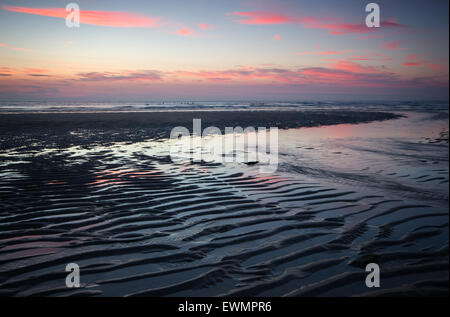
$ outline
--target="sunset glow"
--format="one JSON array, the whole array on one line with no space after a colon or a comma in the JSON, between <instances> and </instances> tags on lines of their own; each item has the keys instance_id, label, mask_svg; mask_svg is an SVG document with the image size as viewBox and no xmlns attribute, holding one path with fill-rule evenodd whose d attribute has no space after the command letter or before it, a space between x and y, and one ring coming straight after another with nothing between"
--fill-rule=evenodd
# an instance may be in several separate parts
<instances>
[{"instance_id":1,"label":"sunset glow","mask_svg":"<svg viewBox=\"0 0 450 317\"><path fill-rule=\"evenodd\" d=\"M438 1L431 5L424 1L411 1L414 15L402 5L386 1L379 1L381 9L381 28L369 28L363 23L366 15L363 2L326 1L322 4L291 1L263 1L255 3L240 1L197 1L183 8L174 2L132 1L122 4L102 0L93 2L83 0L78 2L80 9L80 28L70 28L65 25L66 10L60 1L3 1L0 12L0 99L64 99L79 98L101 100L120 99L243 99L340 98L344 95L366 99L395 98L448 99L448 1Z\"/></svg>"}]
</instances>

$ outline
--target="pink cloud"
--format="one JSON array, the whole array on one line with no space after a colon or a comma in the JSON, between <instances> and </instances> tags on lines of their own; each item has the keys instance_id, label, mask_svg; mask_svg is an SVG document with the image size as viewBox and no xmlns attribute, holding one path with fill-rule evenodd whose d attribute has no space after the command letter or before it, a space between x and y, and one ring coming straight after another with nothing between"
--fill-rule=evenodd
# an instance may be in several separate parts
<instances>
[{"instance_id":1,"label":"pink cloud","mask_svg":"<svg viewBox=\"0 0 450 317\"><path fill-rule=\"evenodd\" d=\"M434 64L430 64L430 62L426 60L419 60L418 58L419 56L415 54L410 54L406 56L406 62L403 63L403 66L408 67L415 67L422 66L430 68L441 69L442 67L442 65Z\"/></svg>"},{"instance_id":2,"label":"pink cloud","mask_svg":"<svg viewBox=\"0 0 450 317\"><path fill-rule=\"evenodd\" d=\"M278 34L276 34L273 38L274 40L279 41L281 40L281 36Z\"/></svg>"},{"instance_id":3,"label":"pink cloud","mask_svg":"<svg viewBox=\"0 0 450 317\"><path fill-rule=\"evenodd\" d=\"M338 60L335 64L331 65L331 68L339 70L346 71L354 73L380 73L383 72L379 69L375 67L371 66L363 66L355 62L343 60Z\"/></svg>"},{"instance_id":4,"label":"pink cloud","mask_svg":"<svg viewBox=\"0 0 450 317\"><path fill-rule=\"evenodd\" d=\"M371 59L367 56L363 56L365 55L361 56L351 56L349 59L353 61L367 61Z\"/></svg>"},{"instance_id":5,"label":"pink cloud","mask_svg":"<svg viewBox=\"0 0 450 317\"><path fill-rule=\"evenodd\" d=\"M402 27L406 26L399 23L394 19L389 19L381 22L380 21L381 27Z\"/></svg>"},{"instance_id":6,"label":"pink cloud","mask_svg":"<svg viewBox=\"0 0 450 317\"><path fill-rule=\"evenodd\" d=\"M199 23L198 26L200 29L205 30L213 29L214 27L215 26L205 23Z\"/></svg>"},{"instance_id":7,"label":"pink cloud","mask_svg":"<svg viewBox=\"0 0 450 317\"><path fill-rule=\"evenodd\" d=\"M241 24L258 25L283 24L299 24L306 28L313 29L322 29L327 30L329 34L338 35L357 33L367 33L375 31L376 29L367 27L364 22L358 23L346 23L334 18L329 18L309 16L297 17L288 16L284 14L264 11L255 11L251 12L238 12L228 13L228 15L243 17L234 21ZM405 27L393 19L389 19L381 22L381 24L384 28L392 28Z\"/></svg>"},{"instance_id":8,"label":"pink cloud","mask_svg":"<svg viewBox=\"0 0 450 317\"><path fill-rule=\"evenodd\" d=\"M370 66L364 66L357 63L340 60L328 67L312 67L296 69L291 69L271 67L252 67L248 66L234 69L222 70L198 71L180 71L170 74L181 80L193 80L204 81L212 83L223 82L233 82L245 84L251 83L253 84L270 82L284 84L319 84L339 86L355 86L378 87L389 86L399 82L399 80L396 75L383 69Z\"/></svg>"},{"instance_id":9,"label":"pink cloud","mask_svg":"<svg viewBox=\"0 0 450 317\"><path fill-rule=\"evenodd\" d=\"M424 62L418 60L418 56L415 54L410 54L406 56L406 60L407 60L403 65L403 66L408 67L420 66L423 65Z\"/></svg>"},{"instance_id":10,"label":"pink cloud","mask_svg":"<svg viewBox=\"0 0 450 317\"><path fill-rule=\"evenodd\" d=\"M417 61L415 62L405 62L403 65L407 67L417 66L421 66L422 64L422 62Z\"/></svg>"},{"instance_id":11,"label":"pink cloud","mask_svg":"<svg viewBox=\"0 0 450 317\"><path fill-rule=\"evenodd\" d=\"M22 47L17 47L3 43L0 43L0 47L4 47L12 50L21 51L30 52L34 52L34 50L30 49L20 48Z\"/></svg>"},{"instance_id":12,"label":"pink cloud","mask_svg":"<svg viewBox=\"0 0 450 317\"><path fill-rule=\"evenodd\" d=\"M331 51L325 51L301 52L297 53L300 55L335 55L347 53L351 52L351 50L345 50L335 51L329 50Z\"/></svg>"},{"instance_id":13,"label":"pink cloud","mask_svg":"<svg viewBox=\"0 0 450 317\"><path fill-rule=\"evenodd\" d=\"M375 31L373 28L368 28L363 22L355 24L349 23L344 23L334 18L321 18L309 16L301 17L300 21L303 26L307 28L314 29L322 29L327 30L329 34L336 35L340 35L354 33L367 33ZM381 25L385 27L399 27L404 26L392 20L382 21Z\"/></svg>"},{"instance_id":14,"label":"pink cloud","mask_svg":"<svg viewBox=\"0 0 450 317\"><path fill-rule=\"evenodd\" d=\"M50 71L45 69L29 68L25 68L24 71L28 73L43 74L47 73Z\"/></svg>"},{"instance_id":15,"label":"pink cloud","mask_svg":"<svg viewBox=\"0 0 450 317\"><path fill-rule=\"evenodd\" d=\"M181 36L192 36L193 34L192 30L186 27L184 27L179 29L173 33Z\"/></svg>"},{"instance_id":16,"label":"pink cloud","mask_svg":"<svg viewBox=\"0 0 450 317\"><path fill-rule=\"evenodd\" d=\"M196 78L212 82L225 81L247 82L252 81L271 81L288 83L292 81L292 73L290 70L278 68L263 68L246 66L234 69L225 70L203 71L179 71L173 74L174 75L179 78Z\"/></svg>"},{"instance_id":17,"label":"pink cloud","mask_svg":"<svg viewBox=\"0 0 450 317\"><path fill-rule=\"evenodd\" d=\"M426 67L438 69L442 69L443 67L442 65L436 64L430 64L426 65L423 65Z\"/></svg>"},{"instance_id":18,"label":"pink cloud","mask_svg":"<svg viewBox=\"0 0 450 317\"><path fill-rule=\"evenodd\" d=\"M52 71L46 69L32 68L26 68L18 69L6 67L0 67L0 76L16 76L21 77L25 76L40 77L52 77L52 75L48 74Z\"/></svg>"},{"instance_id":19,"label":"pink cloud","mask_svg":"<svg viewBox=\"0 0 450 317\"><path fill-rule=\"evenodd\" d=\"M309 16L301 18L301 22L304 27L312 29L322 29L327 30L329 34L338 35L348 33L368 33L368 28L363 24L345 24L339 23L334 19L323 19Z\"/></svg>"},{"instance_id":20,"label":"pink cloud","mask_svg":"<svg viewBox=\"0 0 450 317\"><path fill-rule=\"evenodd\" d=\"M116 11L86 11L80 10L80 23L100 26L130 28L152 28L159 27L161 24L158 18L150 17L144 15L126 12ZM1 8L7 11L31 14L65 19L67 15L65 8L33 8L13 6L8 6L6 5Z\"/></svg>"},{"instance_id":21,"label":"pink cloud","mask_svg":"<svg viewBox=\"0 0 450 317\"><path fill-rule=\"evenodd\" d=\"M81 81L99 82L110 81L158 81L162 80L162 73L154 70L147 70L145 71L125 71L117 73L118 72L95 72L81 73L77 74L77 75Z\"/></svg>"},{"instance_id":22,"label":"pink cloud","mask_svg":"<svg viewBox=\"0 0 450 317\"><path fill-rule=\"evenodd\" d=\"M0 67L0 76L6 77L7 76L11 76L17 73L17 70L9 67Z\"/></svg>"},{"instance_id":23,"label":"pink cloud","mask_svg":"<svg viewBox=\"0 0 450 317\"><path fill-rule=\"evenodd\" d=\"M207 92L209 96L223 90L241 96L242 92L251 90L255 93L264 93L272 89L280 89L287 92L313 92L323 93L324 89L342 92L355 92L355 87L361 92L397 91L397 87L410 90L425 89L429 87L448 89L448 79L441 76L417 77L406 78L383 68L372 68L354 63L339 61L327 67L283 68L275 66L270 67L250 66L220 69L186 71L130 70L118 72L99 72L81 73L63 78L54 77L43 80L35 78L19 78L9 75L11 69L0 69L0 76L6 75L0 79L0 94L4 96L18 95L23 96L72 96L114 96L121 97L125 94L136 95L147 97L153 94L166 96L171 93L176 92L175 96L183 96Z\"/></svg>"},{"instance_id":24,"label":"pink cloud","mask_svg":"<svg viewBox=\"0 0 450 317\"><path fill-rule=\"evenodd\" d=\"M262 11L256 11L252 12L234 12L227 15L241 16L245 18L236 20L234 21L242 24L258 25L277 24L283 24L294 23L295 19L282 14L275 13Z\"/></svg>"},{"instance_id":25,"label":"pink cloud","mask_svg":"<svg viewBox=\"0 0 450 317\"><path fill-rule=\"evenodd\" d=\"M400 41L391 41L384 44L383 43L383 48L390 50L405 50L408 48L404 48L400 47L401 43Z\"/></svg>"}]
</instances>

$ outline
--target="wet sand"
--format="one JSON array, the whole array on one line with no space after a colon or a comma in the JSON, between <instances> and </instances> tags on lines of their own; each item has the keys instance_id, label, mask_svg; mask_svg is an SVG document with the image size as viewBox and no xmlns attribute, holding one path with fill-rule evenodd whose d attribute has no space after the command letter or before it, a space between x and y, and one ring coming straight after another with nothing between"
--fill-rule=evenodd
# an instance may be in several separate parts
<instances>
[{"instance_id":1,"label":"wet sand","mask_svg":"<svg viewBox=\"0 0 450 317\"><path fill-rule=\"evenodd\" d=\"M383 113L326 111L294 113L179 113L178 120L169 124L192 126L192 117L204 118L205 126L266 126L272 123L282 128L316 126L322 127L280 131L280 167L275 174L260 174L257 166L241 164L173 163L167 155L168 143L162 137L173 114L38 114L2 115L0 194L0 291L3 296L64 296L75 295L98 296L325 296L448 295L448 136L448 130L441 132L442 124ZM370 289L365 286L365 265L371 262L379 263L382 270L382 289ZM65 265L71 261L80 265L82 289L65 288ZM409 131L417 126L419 138L408 138L397 135L398 131ZM331 123L352 123L345 125L324 126Z\"/></svg>"},{"instance_id":2,"label":"wet sand","mask_svg":"<svg viewBox=\"0 0 450 317\"><path fill-rule=\"evenodd\" d=\"M357 123L393 119L400 116L390 112L349 111L268 111L182 111L160 112L113 112L91 113L22 113L0 114L0 133L3 137L0 144L3 149L15 146L23 142L41 137L50 138L56 142L58 146L65 146L83 143L88 144L96 142L100 144L121 141L139 141L155 138L168 138L173 127L183 126L192 131L193 119L202 119L202 129L211 126L219 127L223 132L225 127L277 127L281 129L327 125L343 123ZM76 137L76 132L83 132L90 131L95 132L86 139Z\"/></svg>"},{"instance_id":3,"label":"wet sand","mask_svg":"<svg viewBox=\"0 0 450 317\"><path fill-rule=\"evenodd\" d=\"M215 126L220 127L241 125L246 126L276 126L283 128L324 125L343 123L356 123L392 119L399 116L389 112L332 110L326 111L248 111L243 110L239 111L209 111L133 112L71 113L20 113L0 114L0 130L23 130L37 128L65 129L78 128L125 128L148 127L187 126L192 125L192 119L201 118L205 126Z\"/></svg>"}]
</instances>

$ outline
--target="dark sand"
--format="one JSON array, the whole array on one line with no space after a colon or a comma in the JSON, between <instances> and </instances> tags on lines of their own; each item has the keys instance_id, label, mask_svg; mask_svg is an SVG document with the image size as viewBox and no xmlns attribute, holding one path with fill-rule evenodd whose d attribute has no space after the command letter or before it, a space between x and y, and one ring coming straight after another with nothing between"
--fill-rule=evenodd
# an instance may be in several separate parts
<instances>
[{"instance_id":1,"label":"dark sand","mask_svg":"<svg viewBox=\"0 0 450 317\"><path fill-rule=\"evenodd\" d=\"M215 126L219 127L232 126L276 126L280 128L305 127L343 123L357 123L391 119L399 117L395 114L384 112L354 111L343 111L338 111L184 111L162 112L122 112L82 113L36 113L0 114L0 130L25 130L37 128L60 129L87 128L136 128L184 126L192 126L192 119L201 118L204 126Z\"/></svg>"},{"instance_id":2,"label":"dark sand","mask_svg":"<svg viewBox=\"0 0 450 317\"><path fill-rule=\"evenodd\" d=\"M340 111L185 111L163 112L67 113L38 113L0 114L0 127L1 141L0 148L4 149L27 144L26 140L33 141L43 137L47 140L51 139L55 142L55 146L67 146L94 143L104 143L124 141L141 141L146 139L163 138L169 137L171 129L177 126L183 126L192 131L193 119L202 119L202 129L211 126L219 127L223 132L225 127L277 127L281 129L350 123L360 123L393 119L401 116L393 113L361 111ZM96 135L92 135L87 139L74 136L71 132L87 130L100 133Z\"/></svg>"}]
</instances>

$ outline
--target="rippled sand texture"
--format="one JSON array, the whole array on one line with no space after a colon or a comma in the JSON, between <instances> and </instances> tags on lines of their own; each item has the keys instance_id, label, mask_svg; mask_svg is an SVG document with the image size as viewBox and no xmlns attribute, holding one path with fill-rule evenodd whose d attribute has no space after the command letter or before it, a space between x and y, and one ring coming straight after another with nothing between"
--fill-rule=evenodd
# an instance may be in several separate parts
<instances>
[{"instance_id":1,"label":"rippled sand texture","mask_svg":"<svg viewBox=\"0 0 450 317\"><path fill-rule=\"evenodd\" d=\"M448 295L448 119L410 112L407 118L357 125L344 125L280 131L280 164L277 174L259 174L257 165L233 164L173 164L167 156L168 146L165 141L153 141L30 151L19 147L1 154L0 193L0 289L2 294L18 296L39 295L86 295L213 296L222 295L291 296L410 295ZM365 286L365 265L371 262L379 263L381 268L381 289L370 289ZM81 270L81 289L65 288L65 265L71 262L79 263Z\"/></svg>"}]
</instances>

